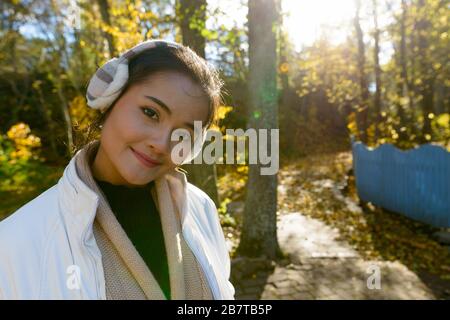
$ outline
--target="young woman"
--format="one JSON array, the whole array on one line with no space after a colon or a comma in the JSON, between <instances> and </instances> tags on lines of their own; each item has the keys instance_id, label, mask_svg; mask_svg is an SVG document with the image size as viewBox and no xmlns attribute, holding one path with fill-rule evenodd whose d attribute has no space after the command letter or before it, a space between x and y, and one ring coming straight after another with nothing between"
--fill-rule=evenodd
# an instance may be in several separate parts
<instances>
[{"instance_id":1,"label":"young woman","mask_svg":"<svg viewBox=\"0 0 450 320\"><path fill-rule=\"evenodd\" d=\"M195 152L187 153L182 163L186 163L196 156L204 141L207 128L213 123L220 98L221 81L216 70L188 48L176 43L160 40L150 40L133 47L120 56L109 61L92 77L87 90L88 106L102 111L100 119L101 136L85 144L70 161L58 183L22 207L0 223L0 298L5 299L234 299L234 288L229 281L230 261L227 248L214 203L204 192L188 182L171 156L171 151L178 142L170 138L176 129L185 129L192 138ZM202 121L201 132L194 132L194 121Z\"/></svg>"}]
</instances>

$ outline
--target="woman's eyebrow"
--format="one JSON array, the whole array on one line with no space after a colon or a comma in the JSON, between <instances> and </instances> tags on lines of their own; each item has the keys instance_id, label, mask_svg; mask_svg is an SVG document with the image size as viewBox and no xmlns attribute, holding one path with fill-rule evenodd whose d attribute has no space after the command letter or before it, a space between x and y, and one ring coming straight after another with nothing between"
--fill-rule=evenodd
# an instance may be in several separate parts
<instances>
[{"instance_id":1,"label":"woman's eyebrow","mask_svg":"<svg viewBox=\"0 0 450 320\"><path fill-rule=\"evenodd\" d=\"M171 111L166 104L157 98L152 96L146 96L148 95L144 96L149 99L158 104L162 108L170 115L173 113ZM186 122L185 125L190 128L194 131L194 124Z\"/></svg>"},{"instance_id":2,"label":"woman's eyebrow","mask_svg":"<svg viewBox=\"0 0 450 320\"><path fill-rule=\"evenodd\" d=\"M156 103L162 108L170 115L173 113L171 111L166 104L157 98L152 96L148 96L146 95L145 97L151 100Z\"/></svg>"}]
</instances>

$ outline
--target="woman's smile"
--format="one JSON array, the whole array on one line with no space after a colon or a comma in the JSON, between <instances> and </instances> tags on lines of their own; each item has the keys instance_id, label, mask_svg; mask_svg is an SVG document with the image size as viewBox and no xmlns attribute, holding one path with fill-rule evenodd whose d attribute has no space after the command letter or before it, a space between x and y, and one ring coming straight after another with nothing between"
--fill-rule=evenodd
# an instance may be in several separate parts
<instances>
[{"instance_id":1,"label":"woman's smile","mask_svg":"<svg viewBox=\"0 0 450 320\"><path fill-rule=\"evenodd\" d=\"M137 159L145 166L151 168L161 165L161 162L155 160L146 155L139 152L131 147L130 148L131 150Z\"/></svg>"}]
</instances>

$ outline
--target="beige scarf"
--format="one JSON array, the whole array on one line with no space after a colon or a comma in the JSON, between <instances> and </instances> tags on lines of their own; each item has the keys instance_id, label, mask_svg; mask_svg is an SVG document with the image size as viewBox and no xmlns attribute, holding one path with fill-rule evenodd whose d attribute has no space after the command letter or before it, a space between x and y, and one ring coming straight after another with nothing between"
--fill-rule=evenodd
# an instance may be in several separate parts
<instances>
[{"instance_id":1,"label":"beige scarf","mask_svg":"<svg viewBox=\"0 0 450 320\"><path fill-rule=\"evenodd\" d=\"M95 140L84 147L77 156L76 163L77 172L81 180L90 188L99 195L99 203L93 227L94 236L101 253L105 279L106 295L107 299L151 299L162 300L166 298L156 279L134 246L117 220L109 205L105 196L94 180L92 174L91 167L99 146L99 140ZM182 299L214 299L201 267L182 236L180 218L172 199L166 180L160 178L157 182L159 192L152 188L151 193L160 214L168 262L171 293L171 299L177 300Z\"/></svg>"}]
</instances>

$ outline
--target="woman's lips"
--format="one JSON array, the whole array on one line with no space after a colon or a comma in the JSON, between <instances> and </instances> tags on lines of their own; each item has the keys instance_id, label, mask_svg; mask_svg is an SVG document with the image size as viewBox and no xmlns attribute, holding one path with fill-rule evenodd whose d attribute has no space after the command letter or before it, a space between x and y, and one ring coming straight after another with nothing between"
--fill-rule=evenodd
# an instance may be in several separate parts
<instances>
[{"instance_id":1,"label":"woman's lips","mask_svg":"<svg viewBox=\"0 0 450 320\"><path fill-rule=\"evenodd\" d=\"M147 156L137 151L130 147L130 148L138 160L144 165L150 168L160 165L161 163L157 161L151 159Z\"/></svg>"}]
</instances>

